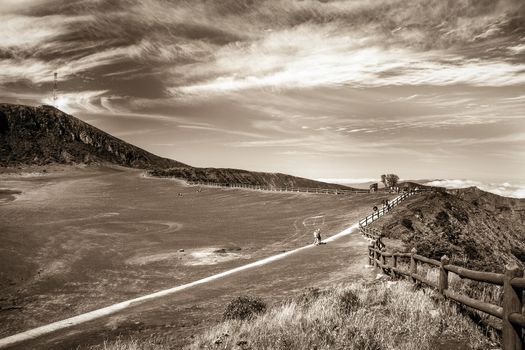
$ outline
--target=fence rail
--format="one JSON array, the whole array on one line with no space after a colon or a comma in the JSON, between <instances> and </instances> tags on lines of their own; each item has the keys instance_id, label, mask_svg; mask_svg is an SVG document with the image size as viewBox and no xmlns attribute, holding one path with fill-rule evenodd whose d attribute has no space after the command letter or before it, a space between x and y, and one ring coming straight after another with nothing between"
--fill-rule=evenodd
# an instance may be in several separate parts
<instances>
[{"instance_id":1,"label":"fence rail","mask_svg":"<svg viewBox=\"0 0 525 350\"><path fill-rule=\"evenodd\" d=\"M322 194L343 195L365 193L370 193L370 191L366 189L355 189L351 190L328 188L291 187L280 187L270 186L254 185L235 183L226 183L204 182L200 182L188 181L188 184L198 186L217 187L236 188L256 190L279 192L291 192L314 193Z\"/></svg>"},{"instance_id":2,"label":"fence rail","mask_svg":"<svg viewBox=\"0 0 525 350\"><path fill-rule=\"evenodd\" d=\"M371 214L360 220L359 225L361 229L377 220L384 215L391 211L395 207L408 198L419 193L430 192L434 190L431 188L423 188L421 189L412 189L407 192L401 194Z\"/></svg>"},{"instance_id":3,"label":"fence rail","mask_svg":"<svg viewBox=\"0 0 525 350\"><path fill-rule=\"evenodd\" d=\"M502 320L502 336L501 345L503 350L525 350L524 332L525 324L524 304L525 284L524 271L515 264L505 266L505 274L472 270L450 264L448 256L443 256L440 261L417 254L415 247L408 253L388 252L382 240L382 231L365 226L375 221L402 201L416 193L412 192L401 195L393 200L391 208L387 208L379 216L376 211L359 222L359 226L362 234L366 237L372 239L368 249L369 264L382 269L384 273L388 274L394 278L401 276L409 277L415 283L421 283L438 290L441 295L464 305L493 316ZM449 289L449 271L464 279L503 286L503 297L502 306L475 299L455 292ZM419 264L426 264L439 268L439 275L437 283L430 281L417 273ZM408 271L397 266L399 258L410 258L410 263Z\"/></svg>"}]
</instances>

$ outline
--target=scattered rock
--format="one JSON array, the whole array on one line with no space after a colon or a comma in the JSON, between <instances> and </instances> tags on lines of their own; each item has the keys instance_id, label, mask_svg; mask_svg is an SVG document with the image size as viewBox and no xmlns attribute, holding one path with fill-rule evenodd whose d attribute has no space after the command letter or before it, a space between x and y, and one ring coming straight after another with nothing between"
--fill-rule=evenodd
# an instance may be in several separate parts
<instances>
[{"instance_id":1,"label":"scattered rock","mask_svg":"<svg viewBox=\"0 0 525 350\"><path fill-rule=\"evenodd\" d=\"M182 249L179 249L178 252L184 252L186 250Z\"/></svg>"},{"instance_id":2,"label":"scattered rock","mask_svg":"<svg viewBox=\"0 0 525 350\"><path fill-rule=\"evenodd\" d=\"M220 254L225 254L227 253L226 249L222 248L220 249L218 249L212 252Z\"/></svg>"},{"instance_id":3,"label":"scattered rock","mask_svg":"<svg viewBox=\"0 0 525 350\"><path fill-rule=\"evenodd\" d=\"M432 318L436 318L440 317L440 313L439 310L435 309L436 310L431 310L429 311L430 315Z\"/></svg>"},{"instance_id":4,"label":"scattered rock","mask_svg":"<svg viewBox=\"0 0 525 350\"><path fill-rule=\"evenodd\" d=\"M237 347L242 350L249 349L251 348L248 345L248 341L244 340L239 340L236 344Z\"/></svg>"},{"instance_id":5,"label":"scattered rock","mask_svg":"<svg viewBox=\"0 0 525 350\"><path fill-rule=\"evenodd\" d=\"M382 279L387 277L389 277L384 274L380 273L376 275L376 280Z\"/></svg>"}]
</instances>

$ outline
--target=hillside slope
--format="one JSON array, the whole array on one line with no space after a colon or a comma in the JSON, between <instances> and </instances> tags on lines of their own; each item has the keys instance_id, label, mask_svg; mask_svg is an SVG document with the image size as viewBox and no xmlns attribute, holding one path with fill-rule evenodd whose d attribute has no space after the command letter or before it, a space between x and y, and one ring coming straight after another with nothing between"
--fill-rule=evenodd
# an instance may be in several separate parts
<instances>
[{"instance_id":1,"label":"hillside slope","mask_svg":"<svg viewBox=\"0 0 525 350\"><path fill-rule=\"evenodd\" d=\"M506 198L473 188L459 190L454 190L447 193L430 193L414 196L395 209L392 215L378 221L375 225L382 230L386 237L402 240L407 249L416 248L420 254L439 260L443 254L448 255L455 264L481 270L502 272L504 264L514 261L522 265L525 263L525 199Z\"/></svg>"},{"instance_id":2,"label":"hillside slope","mask_svg":"<svg viewBox=\"0 0 525 350\"><path fill-rule=\"evenodd\" d=\"M150 174L161 177L175 177L194 182L235 183L277 187L311 187L353 190L346 186L325 183L284 174L266 173L234 169L194 168L177 161L157 156L117 138L51 106L36 107L10 104L0 104L0 167L7 167L27 165L70 164L107 162L133 168L154 169Z\"/></svg>"},{"instance_id":3,"label":"hillside slope","mask_svg":"<svg viewBox=\"0 0 525 350\"><path fill-rule=\"evenodd\" d=\"M28 106L7 104L0 104L0 166L33 165L43 165L51 163L69 164L74 163L87 163L104 161L124 166L136 168L144 168L157 167L161 168L187 166L182 163L157 156L108 134L86 123L51 106L32 107Z\"/></svg>"},{"instance_id":4,"label":"hillside slope","mask_svg":"<svg viewBox=\"0 0 525 350\"><path fill-rule=\"evenodd\" d=\"M220 184L239 184L261 186L266 186L278 188L306 187L311 188L336 189L353 190L355 189L342 185L326 183L295 176L279 173L256 172L238 169L216 168L183 168L182 167L169 169L155 169L149 172L151 175L161 177L173 177L183 179L192 182L201 182L199 183L210 182Z\"/></svg>"}]
</instances>

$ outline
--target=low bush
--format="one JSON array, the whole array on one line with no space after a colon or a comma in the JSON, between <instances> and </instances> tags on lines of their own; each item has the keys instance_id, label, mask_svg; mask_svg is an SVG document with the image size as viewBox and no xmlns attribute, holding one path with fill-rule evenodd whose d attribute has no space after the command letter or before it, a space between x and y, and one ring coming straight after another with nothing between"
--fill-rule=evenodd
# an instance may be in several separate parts
<instances>
[{"instance_id":1,"label":"low bush","mask_svg":"<svg viewBox=\"0 0 525 350\"><path fill-rule=\"evenodd\" d=\"M512 247L511 249L511 253L519 260L524 264L525 264L525 250L518 247Z\"/></svg>"},{"instance_id":2,"label":"low bush","mask_svg":"<svg viewBox=\"0 0 525 350\"><path fill-rule=\"evenodd\" d=\"M440 226L444 226L448 224L449 224L449 215L444 211L440 211L436 216L436 224Z\"/></svg>"},{"instance_id":3,"label":"low bush","mask_svg":"<svg viewBox=\"0 0 525 350\"><path fill-rule=\"evenodd\" d=\"M346 290L340 294L338 298L339 309L342 314L349 314L354 311L358 309L359 305L359 298L355 292L351 290Z\"/></svg>"},{"instance_id":4,"label":"low bush","mask_svg":"<svg viewBox=\"0 0 525 350\"><path fill-rule=\"evenodd\" d=\"M403 218L401 221L401 224L406 228L412 231L414 230L412 221L411 220L407 218Z\"/></svg>"},{"instance_id":5,"label":"low bush","mask_svg":"<svg viewBox=\"0 0 525 350\"><path fill-rule=\"evenodd\" d=\"M322 296L326 294L326 291L318 288L307 288L306 290L297 297L294 298L294 299L298 305L305 306L309 306L313 304L315 302Z\"/></svg>"},{"instance_id":6,"label":"low bush","mask_svg":"<svg viewBox=\"0 0 525 350\"><path fill-rule=\"evenodd\" d=\"M265 303L261 299L257 297L247 296L239 296L231 301L227 306L223 314L223 320L245 320L250 319L257 315L261 314L265 312L267 307Z\"/></svg>"}]
</instances>

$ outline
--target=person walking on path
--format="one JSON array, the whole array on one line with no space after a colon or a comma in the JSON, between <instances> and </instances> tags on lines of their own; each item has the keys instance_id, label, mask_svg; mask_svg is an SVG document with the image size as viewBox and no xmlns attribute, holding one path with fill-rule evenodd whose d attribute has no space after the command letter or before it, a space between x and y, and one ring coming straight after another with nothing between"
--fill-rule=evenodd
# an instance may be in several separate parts
<instances>
[{"instance_id":1,"label":"person walking on path","mask_svg":"<svg viewBox=\"0 0 525 350\"><path fill-rule=\"evenodd\" d=\"M317 228L314 232L314 245L318 245L321 244L321 232L320 228Z\"/></svg>"}]
</instances>

